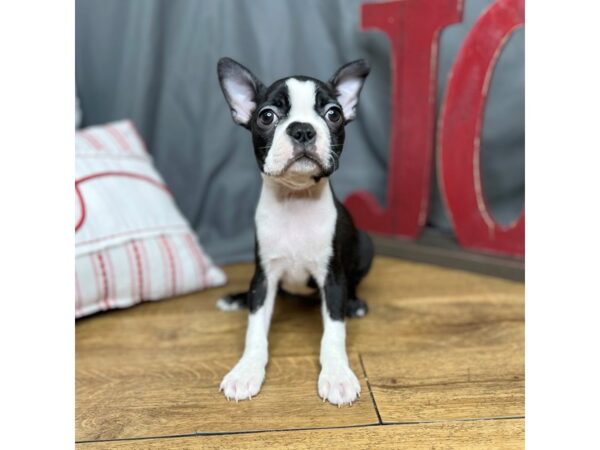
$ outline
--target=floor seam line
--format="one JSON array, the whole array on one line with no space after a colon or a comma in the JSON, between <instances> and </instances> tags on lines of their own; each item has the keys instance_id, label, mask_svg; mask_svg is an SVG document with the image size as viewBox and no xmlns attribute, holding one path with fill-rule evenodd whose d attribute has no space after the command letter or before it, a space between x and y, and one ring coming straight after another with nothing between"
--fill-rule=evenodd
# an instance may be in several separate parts
<instances>
[{"instance_id":1,"label":"floor seam line","mask_svg":"<svg viewBox=\"0 0 600 450\"><path fill-rule=\"evenodd\" d=\"M279 429L250 430L215 432L200 432L168 435L133 437L103 439L93 440L85 440L75 441L75 444L89 444L107 442L132 441L145 440L172 439L192 437L211 436L241 435L248 434L271 433L302 431L314 431L336 429L358 428L367 427L377 427L381 425L380 423L369 423L365 424L345 425L320 427L285 428Z\"/></svg>"},{"instance_id":2,"label":"floor seam line","mask_svg":"<svg viewBox=\"0 0 600 450\"><path fill-rule=\"evenodd\" d=\"M301 431L312 431L353 428L401 426L412 425L419 425L451 423L489 421L506 420L514 420L525 419L525 416L498 416L498 417L455 419L447 419L431 421L390 422L367 424L347 425L324 427L317 427L282 429L260 430L229 431L227 432L202 432L172 435L152 436L90 440L75 441L75 444L88 444L108 442L133 441L186 438L207 436L221 436L250 434L290 432Z\"/></svg>"},{"instance_id":3,"label":"floor seam line","mask_svg":"<svg viewBox=\"0 0 600 450\"><path fill-rule=\"evenodd\" d=\"M394 425L412 425L429 424L452 423L470 422L489 421L512 420L525 419L524 415L520 416L508 416L486 417L464 418L445 419L433 420L411 421L405 421L383 422L382 424L383 426Z\"/></svg>"},{"instance_id":4,"label":"floor seam line","mask_svg":"<svg viewBox=\"0 0 600 450\"><path fill-rule=\"evenodd\" d=\"M383 425L383 422L378 408L374 397L369 379L366 371L362 357L362 354L359 352L358 354L359 360L363 373L363 375L365 379L374 408L376 412L379 423L379 425Z\"/></svg>"}]
</instances>

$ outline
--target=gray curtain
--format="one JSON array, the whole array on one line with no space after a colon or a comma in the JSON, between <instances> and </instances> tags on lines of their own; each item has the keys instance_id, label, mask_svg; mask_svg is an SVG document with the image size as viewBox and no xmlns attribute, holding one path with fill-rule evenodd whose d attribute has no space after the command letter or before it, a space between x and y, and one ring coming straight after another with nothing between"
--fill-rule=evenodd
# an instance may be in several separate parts
<instances>
[{"instance_id":1,"label":"gray curtain","mask_svg":"<svg viewBox=\"0 0 600 450\"><path fill-rule=\"evenodd\" d=\"M179 207L191 223L208 252L220 263L250 259L253 253L253 215L260 188L260 179L252 151L249 132L233 123L217 82L216 63L221 56L229 56L245 64L265 83L293 74L304 74L326 79L344 62L363 57L371 63L372 70L362 93L358 119L347 128L347 141L339 170L331 180L340 199L358 189L368 189L383 203L385 196L390 118L389 44L383 33L359 31L359 0L237 0L76 0L76 82L85 126L131 117L146 141L159 171L173 191ZM508 42L493 79L483 130L483 155L484 187L494 213L501 222L507 222L517 216L523 205L524 175L523 165L524 119L523 95L524 35L519 31ZM449 69L466 34L489 0L466 0L463 24L446 28L441 37L440 78L441 97ZM433 191L429 225L445 232L452 230L436 187Z\"/></svg>"}]
</instances>

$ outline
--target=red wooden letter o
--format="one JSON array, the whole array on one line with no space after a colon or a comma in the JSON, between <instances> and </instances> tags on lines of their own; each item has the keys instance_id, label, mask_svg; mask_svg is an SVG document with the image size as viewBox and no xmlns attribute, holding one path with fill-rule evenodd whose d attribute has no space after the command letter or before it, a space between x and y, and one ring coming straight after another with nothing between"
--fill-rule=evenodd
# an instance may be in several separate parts
<instances>
[{"instance_id":1,"label":"red wooden letter o","mask_svg":"<svg viewBox=\"0 0 600 450\"><path fill-rule=\"evenodd\" d=\"M525 211L514 223L506 227L499 225L493 218L485 202L481 180L480 159L480 136L484 110L490 79L498 57L506 41L513 31L524 24L524 0L498 0L489 7L477 21L467 37L461 49L451 72L439 122L439 144L438 161L440 184L459 244L468 248L520 256L524 255L524 241Z\"/></svg>"}]
</instances>

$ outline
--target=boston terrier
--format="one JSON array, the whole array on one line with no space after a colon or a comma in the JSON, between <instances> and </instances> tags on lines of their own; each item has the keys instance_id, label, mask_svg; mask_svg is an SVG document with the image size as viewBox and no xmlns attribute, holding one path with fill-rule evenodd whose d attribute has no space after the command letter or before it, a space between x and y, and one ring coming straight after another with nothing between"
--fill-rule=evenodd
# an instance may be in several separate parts
<instances>
[{"instance_id":1,"label":"boston terrier","mask_svg":"<svg viewBox=\"0 0 600 450\"><path fill-rule=\"evenodd\" d=\"M238 363L224 378L220 387L227 399L243 400L250 399L258 393L262 385L268 360L268 334L275 299L279 291L302 295L315 293L320 297L324 330L321 342L320 358L321 370L318 380L318 393L322 399L337 405L351 404L360 395L361 387L348 362L345 345L345 316L365 316L368 305L356 296L357 285L369 270L373 257L373 245L368 235L356 229L348 212L335 196L329 182L329 176L338 168L345 137L344 126L355 118L359 95L370 69L364 60L359 60L343 65L327 83L305 76L293 76L279 80L267 87L242 65L229 58L222 58L218 63L218 78L235 122L251 131L255 155L262 178L262 188L255 216L255 270L248 292L231 295L219 300L218 306L227 310L249 307L249 316L244 353Z\"/></svg>"}]
</instances>

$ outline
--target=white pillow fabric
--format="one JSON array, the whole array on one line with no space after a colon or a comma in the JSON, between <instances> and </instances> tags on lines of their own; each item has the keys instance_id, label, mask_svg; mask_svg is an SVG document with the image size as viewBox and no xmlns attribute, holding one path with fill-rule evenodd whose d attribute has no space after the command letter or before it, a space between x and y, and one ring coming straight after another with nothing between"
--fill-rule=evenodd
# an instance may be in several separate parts
<instances>
[{"instance_id":1,"label":"white pillow fabric","mask_svg":"<svg viewBox=\"0 0 600 450\"><path fill-rule=\"evenodd\" d=\"M227 280L224 274L203 251L190 227L175 205L172 195L155 169L140 137L130 121L122 121L85 129L76 133L75 229L76 283L76 319L103 310L128 307L145 300L156 300L222 284Z\"/></svg>"}]
</instances>

